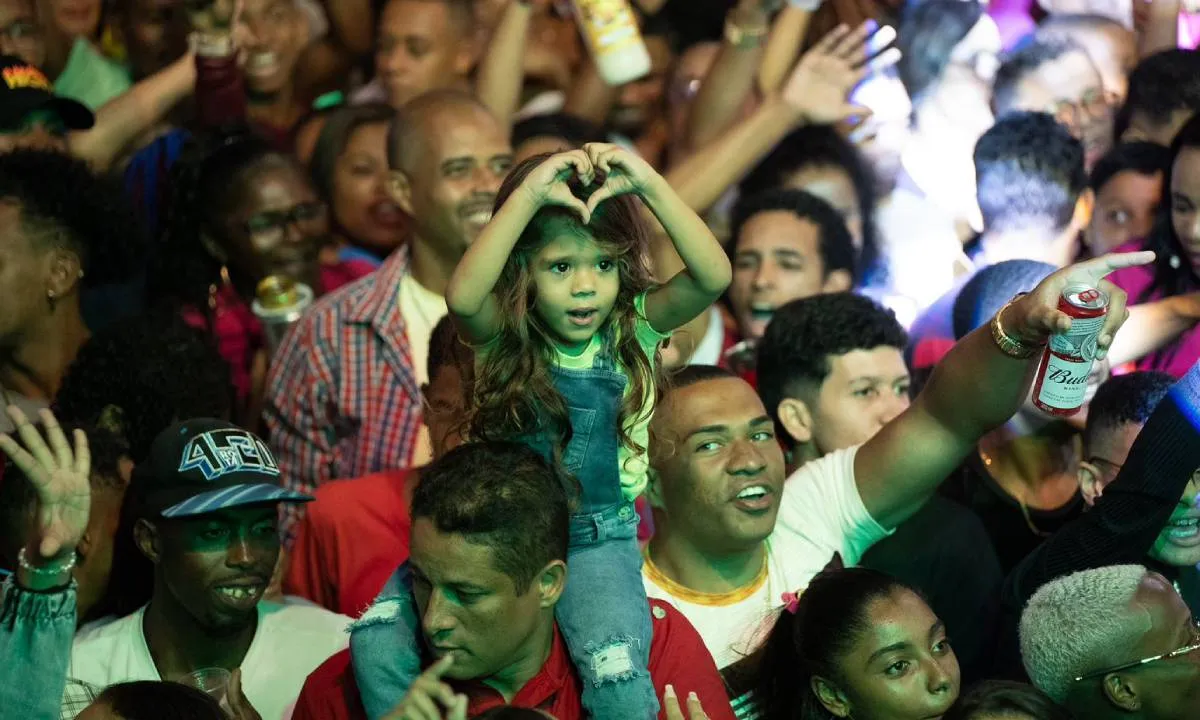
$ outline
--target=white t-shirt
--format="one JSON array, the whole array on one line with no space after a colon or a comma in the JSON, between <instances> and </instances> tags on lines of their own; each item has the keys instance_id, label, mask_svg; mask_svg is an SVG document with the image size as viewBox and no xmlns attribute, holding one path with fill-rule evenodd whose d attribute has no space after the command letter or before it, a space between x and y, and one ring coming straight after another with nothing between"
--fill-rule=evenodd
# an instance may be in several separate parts
<instances>
[{"instance_id":1,"label":"white t-shirt","mask_svg":"<svg viewBox=\"0 0 1200 720\"><path fill-rule=\"evenodd\" d=\"M767 540L766 566L757 581L745 587L722 595L694 592L667 579L648 561L642 567L647 596L668 602L681 611L698 631L721 670L747 657L765 640L783 604L782 594L802 590L829 562L835 552L840 553L845 566L855 565L872 545L890 534L869 515L856 488L853 469L857 447L834 452L804 465L785 481L776 527Z\"/></svg>"},{"instance_id":2,"label":"white t-shirt","mask_svg":"<svg viewBox=\"0 0 1200 720\"><path fill-rule=\"evenodd\" d=\"M348 626L353 620L322 608L261 602L258 607L259 622L255 635L242 663L243 687L246 697L265 720L290 719L294 704L307 677L325 660L348 646ZM152 658L143 631L144 607L135 613L93 630L85 630L76 636L67 675L101 688L121 682L162 679Z\"/></svg>"}]
</instances>

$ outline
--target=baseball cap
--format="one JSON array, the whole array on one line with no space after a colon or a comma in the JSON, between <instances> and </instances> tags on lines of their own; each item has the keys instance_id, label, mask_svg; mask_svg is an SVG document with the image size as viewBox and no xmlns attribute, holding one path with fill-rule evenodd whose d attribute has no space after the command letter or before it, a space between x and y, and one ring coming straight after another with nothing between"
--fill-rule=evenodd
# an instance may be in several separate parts
<instances>
[{"instance_id":1,"label":"baseball cap","mask_svg":"<svg viewBox=\"0 0 1200 720\"><path fill-rule=\"evenodd\" d=\"M19 125L28 114L40 110L49 110L58 115L68 130L85 130L92 127L95 119L93 113L85 106L77 101L54 94L53 85L40 69L16 57L0 55L0 126L9 127Z\"/></svg>"},{"instance_id":2,"label":"baseball cap","mask_svg":"<svg viewBox=\"0 0 1200 720\"><path fill-rule=\"evenodd\" d=\"M312 500L310 496L281 487L279 468L271 452L259 437L226 421L208 418L198 418L176 423L159 434L152 443L148 458L134 468L131 491L138 501L138 515L172 518L195 516L247 505L277 502L306 502Z\"/></svg>"}]
</instances>

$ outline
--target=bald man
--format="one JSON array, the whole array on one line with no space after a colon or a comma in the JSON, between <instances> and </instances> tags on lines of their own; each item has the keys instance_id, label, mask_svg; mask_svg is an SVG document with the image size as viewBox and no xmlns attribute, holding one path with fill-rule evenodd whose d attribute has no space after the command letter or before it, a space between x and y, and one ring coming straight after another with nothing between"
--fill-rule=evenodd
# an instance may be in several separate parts
<instances>
[{"instance_id":1,"label":"bald man","mask_svg":"<svg viewBox=\"0 0 1200 720\"><path fill-rule=\"evenodd\" d=\"M264 419L272 446L288 486L312 491L321 483L420 464L426 451L419 439L422 424L420 387L425 384L429 339L435 324L448 312L443 295L448 279L459 259L489 220L498 189L513 160L507 132L477 100L462 91L433 91L411 101L397 118L389 136L392 193L397 203L413 218L413 233L407 246L391 255L375 273L320 300L289 335L274 357L269 375ZM282 524L289 531L300 510Z\"/></svg>"}]
</instances>

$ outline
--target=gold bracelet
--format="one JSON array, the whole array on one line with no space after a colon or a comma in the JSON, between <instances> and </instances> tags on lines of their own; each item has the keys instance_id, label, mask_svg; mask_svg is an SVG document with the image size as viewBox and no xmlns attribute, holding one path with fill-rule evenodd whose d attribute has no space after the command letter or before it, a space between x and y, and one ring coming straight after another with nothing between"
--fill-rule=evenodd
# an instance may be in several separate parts
<instances>
[{"instance_id":1,"label":"gold bracelet","mask_svg":"<svg viewBox=\"0 0 1200 720\"><path fill-rule=\"evenodd\" d=\"M1017 295L998 311L992 319L990 324L993 341L1001 352L1010 357L1023 360L1028 359L1042 351L1045 344L1031 345L1008 334L1004 329L1001 323L1001 317L1004 311L1014 304L1024 293Z\"/></svg>"}]
</instances>

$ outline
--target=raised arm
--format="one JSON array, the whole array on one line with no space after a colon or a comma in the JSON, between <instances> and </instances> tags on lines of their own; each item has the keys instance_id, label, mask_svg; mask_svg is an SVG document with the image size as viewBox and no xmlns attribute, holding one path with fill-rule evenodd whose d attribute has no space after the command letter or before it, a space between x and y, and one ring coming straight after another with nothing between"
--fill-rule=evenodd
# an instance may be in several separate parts
<instances>
[{"instance_id":1,"label":"raised arm","mask_svg":"<svg viewBox=\"0 0 1200 720\"><path fill-rule=\"evenodd\" d=\"M70 134L71 153L88 161L98 170L105 170L126 150L135 139L161 121L179 102L192 93L196 83L196 70L194 57L189 53L164 69L136 84L126 92L111 100L98 109L94 126L89 130Z\"/></svg>"},{"instance_id":2,"label":"raised arm","mask_svg":"<svg viewBox=\"0 0 1200 720\"><path fill-rule=\"evenodd\" d=\"M688 143L690 147L701 147L711 142L735 120L745 101L755 91L755 81L764 53L765 42L770 25L770 16L763 0L741 0L726 15L726 29L723 41L710 70L703 80L689 114L688 127Z\"/></svg>"},{"instance_id":3,"label":"raised arm","mask_svg":"<svg viewBox=\"0 0 1200 720\"><path fill-rule=\"evenodd\" d=\"M514 247L530 222L541 208L548 205L564 207L578 213L584 225L590 218L590 211L585 203L573 195L567 181L576 176L587 186L593 179L592 162L582 149L553 155L531 171L518 188L513 191L457 265L447 287L446 296L447 305L456 326L465 339L476 344L484 344L498 333L500 320L494 289Z\"/></svg>"},{"instance_id":4,"label":"raised arm","mask_svg":"<svg viewBox=\"0 0 1200 720\"><path fill-rule=\"evenodd\" d=\"M772 25L763 59L758 71L758 90L765 95L777 91L783 84L795 63L807 34L813 12L820 6L820 0L812 0L808 5L816 6L811 9L799 3L791 2L780 11Z\"/></svg>"},{"instance_id":5,"label":"raised arm","mask_svg":"<svg viewBox=\"0 0 1200 720\"><path fill-rule=\"evenodd\" d=\"M1138 43L1139 57L1145 58L1158 52L1176 48L1179 36L1179 17L1183 3L1179 0L1156 0L1145 4L1146 21L1139 34Z\"/></svg>"},{"instance_id":6,"label":"raised arm","mask_svg":"<svg viewBox=\"0 0 1200 720\"><path fill-rule=\"evenodd\" d=\"M58 718L76 623L75 592L71 574L77 547L87 528L91 500L89 480L90 458L86 436L76 430L73 449L50 411L43 411L41 419L46 429L45 438L15 406L8 410L22 443L0 434L0 447L33 485L39 505L29 538L21 551L15 585L0 587L0 667L4 667L4 682L0 683L0 704L13 718Z\"/></svg>"},{"instance_id":7,"label":"raised arm","mask_svg":"<svg viewBox=\"0 0 1200 720\"><path fill-rule=\"evenodd\" d=\"M700 148L682 163L671 168L666 175L668 181L687 205L697 212L704 212L724 194L730 186L739 181L791 131L804 124L832 124L870 111L850 103L847 96L870 69L885 67L899 60L899 50L889 50L868 63L869 47L884 42L871 39L870 27L865 24L854 31L841 26L828 34L811 50L802 57L779 94L768 97L749 118L735 125L706 147ZM894 31L886 27L877 31L886 38L894 35Z\"/></svg>"},{"instance_id":8,"label":"raised arm","mask_svg":"<svg viewBox=\"0 0 1200 720\"><path fill-rule=\"evenodd\" d=\"M1117 476L1106 488L1093 509L1060 529L1012 571L1007 582L1006 595L1023 605L1040 586L1058 577L1102 566L1142 562L1179 503L1190 480L1200 480L1200 363L1178 382L1161 402L1139 434Z\"/></svg>"},{"instance_id":9,"label":"raised arm","mask_svg":"<svg viewBox=\"0 0 1200 720\"><path fill-rule=\"evenodd\" d=\"M1108 255L1060 270L1043 281L1033 292L1019 297L1000 311L988 326L982 327L962 339L941 362L927 385L910 407L858 450L855 460L855 477L864 505L873 518L884 527L895 527L913 514L964 459L986 433L1007 421L1026 400L1033 370L1050 335L1067 331L1072 321L1057 308L1062 291L1070 284L1080 283L1102 288L1109 296L1108 314L1097 341L1103 357L1126 316L1126 293L1102 278L1114 270L1152 262L1153 252ZM1017 342L1017 348L1005 353L995 338L1005 336Z\"/></svg>"},{"instance_id":10,"label":"raised arm","mask_svg":"<svg viewBox=\"0 0 1200 720\"><path fill-rule=\"evenodd\" d=\"M510 125L519 105L524 78L524 64L525 47L533 13L531 0L510 0L488 43L487 49L479 66L476 83L476 96L506 128Z\"/></svg>"},{"instance_id":11,"label":"raised arm","mask_svg":"<svg viewBox=\"0 0 1200 720\"><path fill-rule=\"evenodd\" d=\"M589 213L610 197L631 193L639 195L662 226L684 266L665 283L651 290L646 296L645 313L651 327L661 333L668 333L696 317L720 297L731 281L732 270L725 252L705 223L672 189L667 181L636 155L615 145L589 144L584 147L597 172L605 177L604 185L588 199Z\"/></svg>"},{"instance_id":12,"label":"raised arm","mask_svg":"<svg viewBox=\"0 0 1200 720\"><path fill-rule=\"evenodd\" d=\"M1137 360L1164 347L1195 326L1200 320L1200 292L1174 296L1157 301L1129 307L1129 318L1121 333L1114 341L1109 357L1114 366Z\"/></svg>"}]
</instances>

